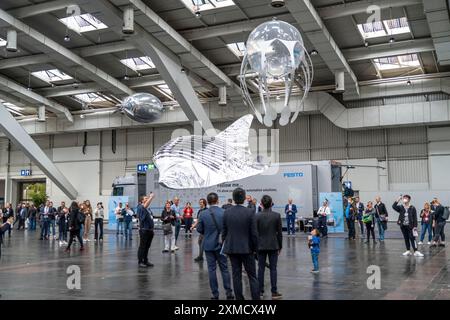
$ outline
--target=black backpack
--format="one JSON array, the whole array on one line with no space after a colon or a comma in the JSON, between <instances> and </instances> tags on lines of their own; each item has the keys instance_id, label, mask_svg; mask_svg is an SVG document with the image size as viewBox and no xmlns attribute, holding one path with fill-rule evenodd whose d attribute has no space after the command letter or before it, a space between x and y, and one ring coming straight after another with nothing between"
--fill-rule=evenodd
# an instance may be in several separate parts
<instances>
[{"instance_id":1,"label":"black backpack","mask_svg":"<svg viewBox=\"0 0 450 320\"><path fill-rule=\"evenodd\" d=\"M443 219L447 220L449 219L450 211L449 207L444 207L444 211L442 216L443 218Z\"/></svg>"}]
</instances>

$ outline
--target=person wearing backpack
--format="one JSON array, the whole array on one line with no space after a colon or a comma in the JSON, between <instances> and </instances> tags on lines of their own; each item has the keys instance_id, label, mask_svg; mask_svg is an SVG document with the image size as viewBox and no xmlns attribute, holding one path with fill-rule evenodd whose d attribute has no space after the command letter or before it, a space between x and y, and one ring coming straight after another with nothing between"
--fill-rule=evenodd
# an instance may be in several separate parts
<instances>
[{"instance_id":1,"label":"person wearing backpack","mask_svg":"<svg viewBox=\"0 0 450 320\"><path fill-rule=\"evenodd\" d=\"M417 229L417 212L414 206L410 205L411 197L408 195L404 195L399 197L392 207L395 211L399 213L399 217L396 223L399 225L404 238L407 251L402 254L405 256L410 256L411 254L410 250L412 246L414 252L414 256L419 257L425 256L418 250L416 243Z\"/></svg>"},{"instance_id":2,"label":"person wearing backpack","mask_svg":"<svg viewBox=\"0 0 450 320\"><path fill-rule=\"evenodd\" d=\"M432 202L432 209L434 212L434 219L435 233L432 245L431 247L435 247L438 245L445 248L445 234L444 232L446 221L449 217L449 212L448 208L443 207L438 199L434 198Z\"/></svg>"},{"instance_id":3,"label":"person wearing backpack","mask_svg":"<svg viewBox=\"0 0 450 320\"><path fill-rule=\"evenodd\" d=\"M370 237L372 234L372 238L375 245L377 243L375 239L375 230L374 232L375 226L375 219L376 211L371 200L367 204L361 219L364 224L365 224L366 228L367 236L367 240L364 242L368 244L370 243Z\"/></svg>"},{"instance_id":4,"label":"person wearing backpack","mask_svg":"<svg viewBox=\"0 0 450 320\"><path fill-rule=\"evenodd\" d=\"M204 210L200 216L196 228L197 232L203 235L203 249L204 249L207 262L210 288L212 293L212 300L219 300L219 292L218 281L216 271L218 265L222 276L223 286L226 292L226 296L228 300L233 300L234 298L231 286L231 278L228 269L227 260L226 256L221 253L222 246L221 239L221 234L223 230L223 220L224 210L218 206L218 195L213 192L207 195L207 201L209 205L209 208Z\"/></svg>"},{"instance_id":5,"label":"person wearing backpack","mask_svg":"<svg viewBox=\"0 0 450 320\"><path fill-rule=\"evenodd\" d=\"M80 211L80 209L77 203L78 202L73 201L70 207L69 212L69 216L68 220L70 233L69 242L67 248L64 250L68 253L75 237L77 237L78 240L80 244L80 251L84 250L84 246L81 234L80 232L81 228L85 221L85 216Z\"/></svg>"}]
</instances>

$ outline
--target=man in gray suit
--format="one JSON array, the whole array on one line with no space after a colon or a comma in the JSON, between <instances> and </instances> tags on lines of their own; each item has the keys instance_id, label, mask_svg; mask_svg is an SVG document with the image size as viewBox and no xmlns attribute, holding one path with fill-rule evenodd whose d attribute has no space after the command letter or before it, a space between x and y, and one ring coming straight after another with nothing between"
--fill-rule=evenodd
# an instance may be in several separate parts
<instances>
[{"instance_id":1,"label":"man in gray suit","mask_svg":"<svg viewBox=\"0 0 450 320\"><path fill-rule=\"evenodd\" d=\"M236 205L226 210L224 214L222 238L224 243L223 252L229 256L232 268L233 284L234 292L237 300L244 300L242 285L242 267L243 265L248 277L252 299L255 300L260 300L258 281L256 275L256 271L255 254L257 250L257 237L255 210L243 206L246 196L245 190L241 188L236 188L233 192L233 200Z\"/></svg>"},{"instance_id":2,"label":"man in gray suit","mask_svg":"<svg viewBox=\"0 0 450 320\"><path fill-rule=\"evenodd\" d=\"M261 204L264 209L258 214L256 219L258 236L258 277L261 296L264 294L264 274L266 266L266 260L268 256L269 262L272 299L278 299L283 296L277 291L277 260L282 248L282 223L280 214L272 211L273 202L271 197L267 195L264 195L261 200Z\"/></svg>"},{"instance_id":3,"label":"man in gray suit","mask_svg":"<svg viewBox=\"0 0 450 320\"><path fill-rule=\"evenodd\" d=\"M199 218L197 226L197 231L204 236L203 241L203 249L204 249L207 261L210 287L212 292L211 300L218 300L219 296L218 283L216 271L217 265L218 263L220 269L223 281L223 285L226 291L227 300L235 299L232 293L230 276L228 270L227 261L226 256L220 253L222 245L220 242L220 236L223 226L223 209L218 207L218 195L215 193L209 193L207 197L209 208L203 211Z\"/></svg>"}]
</instances>

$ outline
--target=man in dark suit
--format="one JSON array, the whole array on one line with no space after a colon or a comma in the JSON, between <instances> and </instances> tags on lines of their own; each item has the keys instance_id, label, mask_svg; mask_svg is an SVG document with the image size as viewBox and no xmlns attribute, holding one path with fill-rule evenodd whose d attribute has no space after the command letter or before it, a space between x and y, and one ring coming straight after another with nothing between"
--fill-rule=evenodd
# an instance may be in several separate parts
<instances>
[{"instance_id":1,"label":"man in dark suit","mask_svg":"<svg viewBox=\"0 0 450 320\"><path fill-rule=\"evenodd\" d=\"M236 188L233 192L233 200L236 205L226 210L224 216L222 238L224 243L223 252L229 256L232 268L233 284L234 292L237 300L244 300L242 285L242 267L243 265L249 280L252 299L259 300L259 287L256 275L256 265L254 256L257 249L257 240L256 219L255 210L243 206L246 196L245 190L241 188Z\"/></svg>"},{"instance_id":2,"label":"man in dark suit","mask_svg":"<svg viewBox=\"0 0 450 320\"><path fill-rule=\"evenodd\" d=\"M225 210L233 206L232 202L234 201L232 199L228 199L226 204L223 205L222 208L223 209Z\"/></svg>"},{"instance_id":3,"label":"man in dark suit","mask_svg":"<svg viewBox=\"0 0 450 320\"><path fill-rule=\"evenodd\" d=\"M287 228L288 235L293 234L291 235L295 235L295 223L297 211L297 207L296 206L293 202L292 198L288 198L288 203L285 207L286 220Z\"/></svg>"},{"instance_id":4,"label":"man in dark suit","mask_svg":"<svg viewBox=\"0 0 450 320\"><path fill-rule=\"evenodd\" d=\"M266 265L266 260L268 256L269 262L272 299L277 299L283 296L277 291L277 260L282 248L282 223L280 214L272 211L272 199L269 195L264 195L261 200L262 210L257 216L256 220L258 236L258 278L261 297L264 293L264 276Z\"/></svg>"},{"instance_id":5,"label":"man in dark suit","mask_svg":"<svg viewBox=\"0 0 450 320\"><path fill-rule=\"evenodd\" d=\"M218 263L222 276L224 289L226 290L226 295L228 300L234 299L232 292L230 275L229 275L226 256L220 253L222 246L220 239L220 234L222 233L223 225L223 209L218 207L218 195L215 193L210 193L207 197L209 208L204 210L200 216L196 229L203 237L203 249L204 249L207 261L210 287L212 292L211 300L218 300L219 296L218 283L216 271L217 265Z\"/></svg>"}]
</instances>

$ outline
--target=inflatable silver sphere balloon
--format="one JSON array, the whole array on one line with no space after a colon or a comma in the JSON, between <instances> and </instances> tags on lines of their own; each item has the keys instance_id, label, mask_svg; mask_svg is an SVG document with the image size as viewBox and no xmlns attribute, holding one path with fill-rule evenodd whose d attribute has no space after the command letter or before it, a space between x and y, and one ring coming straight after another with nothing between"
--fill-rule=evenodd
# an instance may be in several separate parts
<instances>
[{"instance_id":1,"label":"inflatable silver sphere balloon","mask_svg":"<svg viewBox=\"0 0 450 320\"><path fill-rule=\"evenodd\" d=\"M266 74L275 77L280 77L293 73L299 65L304 56L303 41L301 36L298 30L290 24L283 21L275 20L263 23L254 29L249 36L246 46L247 57L252 70L262 74Z\"/></svg>"},{"instance_id":2,"label":"inflatable silver sphere balloon","mask_svg":"<svg viewBox=\"0 0 450 320\"><path fill-rule=\"evenodd\" d=\"M300 32L293 26L288 23L274 19L257 26L250 34L246 44L246 51L241 66L239 78L245 104L252 109L257 119L267 127L271 127L279 115L279 125L284 125L294 122L302 108L303 102L311 87L313 76L313 68L311 59L305 48ZM249 86L258 90L259 96L259 104L255 105L249 90ZM292 93L300 96L295 106L288 106Z\"/></svg>"},{"instance_id":3,"label":"inflatable silver sphere balloon","mask_svg":"<svg viewBox=\"0 0 450 320\"><path fill-rule=\"evenodd\" d=\"M161 102L158 98L151 94L147 93L136 93L124 99L120 107L121 111L132 120L143 123L149 123L158 120L162 115L164 108Z\"/></svg>"}]
</instances>

